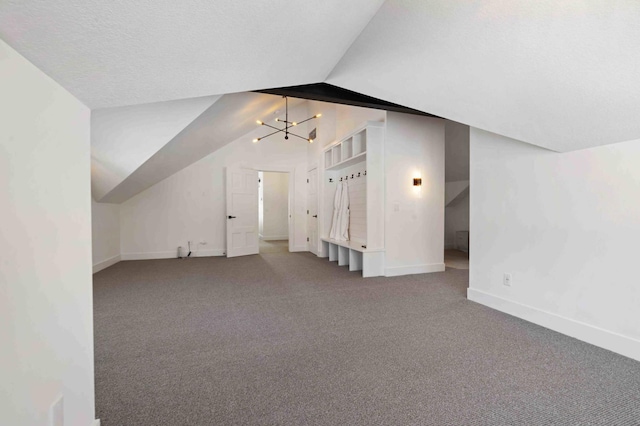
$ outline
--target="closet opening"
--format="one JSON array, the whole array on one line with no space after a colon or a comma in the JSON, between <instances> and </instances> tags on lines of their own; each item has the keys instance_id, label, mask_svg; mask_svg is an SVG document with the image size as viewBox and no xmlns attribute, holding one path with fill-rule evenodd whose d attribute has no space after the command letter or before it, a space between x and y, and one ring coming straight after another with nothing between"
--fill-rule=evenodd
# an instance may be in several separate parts
<instances>
[{"instance_id":1,"label":"closet opening","mask_svg":"<svg viewBox=\"0 0 640 426\"><path fill-rule=\"evenodd\" d=\"M290 230L290 204L289 200L290 190L290 179L289 172L277 171L258 171L258 215L259 237L259 253L285 253L289 252Z\"/></svg>"}]
</instances>

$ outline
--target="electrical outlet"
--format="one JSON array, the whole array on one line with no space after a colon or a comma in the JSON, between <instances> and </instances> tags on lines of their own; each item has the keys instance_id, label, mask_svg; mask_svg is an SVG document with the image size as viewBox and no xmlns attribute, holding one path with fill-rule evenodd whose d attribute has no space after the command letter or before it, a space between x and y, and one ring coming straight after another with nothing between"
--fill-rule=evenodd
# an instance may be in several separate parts
<instances>
[{"instance_id":1,"label":"electrical outlet","mask_svg":"<svg viewBox=\"0 0 640 426\"><path fill-rule=\"evenodd\" d=\"M503 280L503 285L506 286L511 287L512 283L512 275L509 273L504 273Z\"/></svg>"},{"instance_id":2,"label":"electrical outlet","mask_svg":"<svg viewBox=\"0 0 640 426\"><path fill-rule=\"evenodd\" d=\"M64 426L64 411L63 396L61 396L50 406L49 421L49 426Z\"/></svg>"}]
</instances>

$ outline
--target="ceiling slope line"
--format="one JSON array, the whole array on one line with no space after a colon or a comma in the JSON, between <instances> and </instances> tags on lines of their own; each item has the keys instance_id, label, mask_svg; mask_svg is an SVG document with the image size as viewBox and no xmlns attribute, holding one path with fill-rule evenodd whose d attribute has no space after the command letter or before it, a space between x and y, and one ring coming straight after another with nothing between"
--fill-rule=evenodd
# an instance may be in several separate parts
<instances>
[{"instance_id":1,"label":"ceiling slope line","mask_svg":"<svg viewBox=\"0 0 640 426\"><path fill-rule=\"evenodd\" d=\"M186 99L142 105L92 110L91 148L92 195L96 201L101 202L127 178L198 118L222 97L217 95L190 99Z\"/></svg>"}]
</instances>

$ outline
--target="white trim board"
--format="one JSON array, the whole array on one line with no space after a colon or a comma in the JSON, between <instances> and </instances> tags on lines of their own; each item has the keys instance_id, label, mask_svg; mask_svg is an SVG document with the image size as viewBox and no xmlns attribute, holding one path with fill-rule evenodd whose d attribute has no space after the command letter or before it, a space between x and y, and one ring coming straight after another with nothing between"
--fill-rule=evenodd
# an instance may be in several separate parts
<instances>
[{"instance_id":1,"label":"white trim board","mask_svg":"<svg viewBox=\"0 0 640 426\"><path fill-rule=\"evenodd\" d=\"M121 261L121 255L117 255L103 261L97 263L93 265L93 274L94 274L111 266Z\"/></svg>"},{"instance_id":2,"label":"white trim board","mask_svg":"<svg viewBox=\"0 0 640 426\"><path fill-rule=\"evenodd\" d=\"M91 426L100 426L100 419L95 419Z\"/></svg>"},{"instance_id":3,"label":"white trim board","mask_svg":"<svg viewBox=\"0 0 640 426\"><path fill-rule=\"evenodd\" d=\"M446 269L444 263L437 263L435 264L426 264L406 266L385 268L384 276L389 277L407 275L438 272L442 272Z\"/></svg>"},{"instance_id":4,"label":"white trim board","mask_svg":"<svg viewBox=\"0 0 640 426\"><path fill-rule=\"evenodd\" d=\"M284 236L260 236L260 238L264 241L278 241L287 240L290 238L286 235Z\"/></svg>"},{"instance_id":5,"label":"white trim board","mask_svg":"<svg viewBox=\"0 0 640 426\"><path fill-rule=\"evenodd\" d=\"M177 258L177 249L172 251L151 252L135 253L123 253L121 256L121 260L141 260L164 259ZM205 250L193 251L191 257L200 257L223 256L225 255L225 249L215 249L213 250Z\"/></svg>"},{"instance_id":6,"label":"white trim board","mask_svg":"<svg viewBox=\"0 0 640 426\"><path fill-rule=\"evenodd\" d=\"M525 320L541 326L577 339L636 360L640 362L640 341L629 337L578 321L493 295L473 288L468 288L467 293L468 299L478 303Z\"/></svg>"}]
</instances>

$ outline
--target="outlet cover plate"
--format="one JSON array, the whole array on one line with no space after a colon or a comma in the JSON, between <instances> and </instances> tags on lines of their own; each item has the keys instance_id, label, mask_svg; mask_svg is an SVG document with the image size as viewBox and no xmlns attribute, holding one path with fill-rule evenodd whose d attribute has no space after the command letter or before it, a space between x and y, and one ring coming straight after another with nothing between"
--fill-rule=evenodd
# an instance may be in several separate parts
<instances>
[{"instance_id":1,"label":"outlet cover plate","mask_svg":"<svg viewBox=\"0 0 640 426\"><path fill-rule=\"evenodd\" d=\"M506 286L511 287L512 281L512 275L509 273L504 273L503 280L503 285Z\"/></svg>"}]
</instances>

